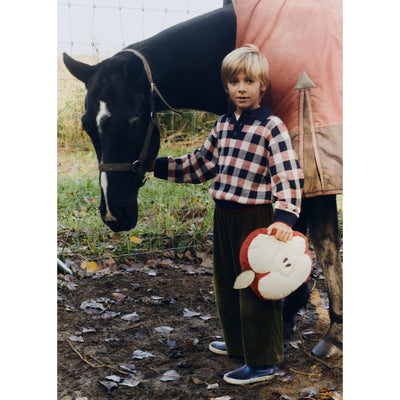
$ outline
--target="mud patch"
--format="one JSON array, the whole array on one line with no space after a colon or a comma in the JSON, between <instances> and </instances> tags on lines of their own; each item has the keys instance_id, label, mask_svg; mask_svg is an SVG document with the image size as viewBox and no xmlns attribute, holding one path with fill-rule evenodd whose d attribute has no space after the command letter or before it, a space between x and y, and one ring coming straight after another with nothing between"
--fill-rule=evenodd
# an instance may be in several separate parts
<instances>
[{"instance_id":1,"label":"mud patch","mask_svg":"<svg viewBox=\"0 0 400 400\"><path fill-rule=\"evenodd\" d=\"M220 339L222 334L218 320L214 296L211 269L193 265L189 268L164 259L150 268L140 268L135 265L114 265L111 271L85 276L76 275L72 277L59 274L58 281L58 399L73 400L117 399L122 400L145 399L178 399L183 400L220 398L227 399L263 399L334 398L342 393L342 358L322 362L308 354L323 336L328 327L329 321L323 311L328 307L323 278L317 264L309 283L315 293L305 315L299 317L302 322L291 340L285 341L285 361L281 364L278 374L270 381L243 387L230 385L222 380L223 374L241 366L242 360L213 354L207 349L210 341Z\"/></svg>"}]
</instances>

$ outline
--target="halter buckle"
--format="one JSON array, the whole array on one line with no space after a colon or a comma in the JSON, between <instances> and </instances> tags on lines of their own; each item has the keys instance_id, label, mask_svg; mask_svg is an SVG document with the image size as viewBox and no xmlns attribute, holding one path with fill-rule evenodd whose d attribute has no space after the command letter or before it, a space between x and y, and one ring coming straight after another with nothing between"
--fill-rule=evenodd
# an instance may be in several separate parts
<instances>
[{"instance_id":1,"label":"halter buckle","mask_svg":"<svg viewBox=\"0 0 400 400\"><path fill-rule=\"evenodd\" d=\"M135 173L136 173L142 168L143 162L139 160L137 160L133 162L131 166L131 170Z\"/></svg>"}]
</instances>

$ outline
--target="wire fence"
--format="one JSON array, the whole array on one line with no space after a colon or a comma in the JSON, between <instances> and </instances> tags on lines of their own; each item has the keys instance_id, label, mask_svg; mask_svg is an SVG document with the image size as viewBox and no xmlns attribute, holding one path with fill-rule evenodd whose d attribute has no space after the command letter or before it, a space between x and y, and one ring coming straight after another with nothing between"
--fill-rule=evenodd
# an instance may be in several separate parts
<instances>
[{"instance_id":1,"label":"wire fence","mask_svg":"<svg viewBox=\"0 0 400 400\"><path fill-rule=\"evenodd\" d=\"M139 193L139 218L137 226L131 232L114 233L102 223L98 208L100 200L100 190L98 182L97 160L88 136L82 129L80 119L84 111L85 86L71 76L62 63L61 54L66 52L78 60L93 64L111 56L127 45L147 38L173 25L222 6L222 0L140 0L78 0L58 2L58 111L57 126L58 148L58 255L62 258L94 259L111 257L115 258L150 257L162 252L172 257L196 257L197 251L210 252L211 239L212 201L207 192L207 185L180 185L170 184L151 177ZM215 118L212 114L191 110L184 110L184 118L179 118L170 112L159 113L162 130L161 153L179 155L193 150L201 144L211 128Z\"/></svg>"}]
</instances>

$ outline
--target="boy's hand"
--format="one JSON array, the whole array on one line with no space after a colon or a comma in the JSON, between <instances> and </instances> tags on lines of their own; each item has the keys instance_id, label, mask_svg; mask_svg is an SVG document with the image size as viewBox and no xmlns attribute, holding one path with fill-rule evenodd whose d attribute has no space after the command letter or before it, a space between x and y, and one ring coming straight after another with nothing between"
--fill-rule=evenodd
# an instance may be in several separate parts
<instances>
[{"instance_id":1,"label":"boy's hand","mask_svg":"<svg viewBox=\"0 0 400 400\"><path fill-rule=\"evenodd\" d=\"M269 235L274 234L276 238L277 239L284 242L291 240L293 236L293 232L292 228L288 225L282 222L276 222L272 224L271 224L267 229Z\"/></svg>"}]
</instances>

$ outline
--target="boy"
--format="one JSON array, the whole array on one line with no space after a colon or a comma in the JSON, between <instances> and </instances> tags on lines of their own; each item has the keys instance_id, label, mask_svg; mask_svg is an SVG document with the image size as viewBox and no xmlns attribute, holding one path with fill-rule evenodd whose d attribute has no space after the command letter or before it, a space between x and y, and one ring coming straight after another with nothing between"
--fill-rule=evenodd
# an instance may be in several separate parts
<instances>
[{"instance_id":1,"label":"boy","mask_svg":"<svg viewBox=\"0 0 400 400\"><path fill-rule=\"evenodd\" d=\"M269 106L260 107L261 100L268 86L268 62L255 45L248 45L231 52L224 58L221 69L222 82L235 109L218 119L204 145L193 153L179 158L166 157L155 160L152 167L156 177L179 183L201 183L212 178L216 178L208 189L215 202L214 227L214 283L217 307L225 341L211 343L209 347L213 353L244 357L245 365L224 375L224 381L241 385L269 379L274 376L275 364L283 360L282 301L263 301L249 288L238 290L233 289L234 281L241 270L239 254L242 243L253 230L268 226L268 233L283 241L289 241L293 235L292 227L299 216L303 181L303 174L285 125L279 118L273 115ZM275 201L275 212L271 206Z\"/></svg>"}]
</instances>

